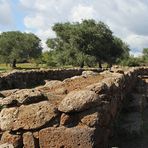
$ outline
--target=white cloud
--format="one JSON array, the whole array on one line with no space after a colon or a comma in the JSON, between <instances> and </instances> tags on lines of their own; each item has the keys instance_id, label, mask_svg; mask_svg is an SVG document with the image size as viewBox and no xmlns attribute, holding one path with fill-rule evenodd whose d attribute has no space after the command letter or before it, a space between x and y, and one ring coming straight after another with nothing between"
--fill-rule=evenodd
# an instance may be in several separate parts
<instances>
[{"instance_id":1,"label":"white cloud","mask_svg":"<svg viewBox=\"0 0 148 148\"><path fill-rule=\"evenodd\" d=\"M12 13L10 2L9 0L0 0L0 26L8 26L12 25L13 22Z\"/></svg>"},{"instance_id":2,"label":"white cloud","mask_svg":"<svg viewBox=\"0 0 148 148\"><path fill-rule=\"evenodd\" d=\"M45 50L49 50L49 49L46 44L46 43L47 38L51 37L49 38L54 38L55 37L55 33L51 30L51 28L47 30L38 30L36 33L37 36L42 39L42 42L41 43L44 50L45 52Z\"/></svg>"},{"instance_id":3,"label":"white cloud","mask_svg":"<svg viewBox=\"0 0 148 148\"><path fill-rule=\"evenodd\" d=\"M73 21L81 21L83 19L90 19L94 18L95 14L95 12L92 6L88 6L80 5L79 3L79 5L75 7L71 10L71 14L70 19Z\"/></svg>"},{"instance_id":4,"label":"white cloud","mask_svg":"<svg viewBox=\"0 0 148 148\"><path fill-rule=\"evenodd\" d=\"M26 8L33 8L34 6L34 2L36 1L32 0L20 0L21 5Z\"/></svg>"},{"instance_id":5,"label":"white cloud","mask_svg":"<svg viewBox=\"0 0 148 148\"><path fill-rule=\"evenodd\" d=\"M74 0L76 1L70 0L19 0L22 7L26 14L24 18L24 22L26 29L33 30L44 42L48 37L56 36L51 29L52 25L57 22L76 21L80 21L83 19L90 19L92 18L98 21L102 21L109 25L109 26L116 36L121 37L124 41L128 43L132 49L132 52L138 53L141 52L144 47L148 47L148 28L147 30L148 22L148 0L111 0L113 1L105 0Z\"/></svg>"},{"instance_id":6,"label":"white cloud","mask_svg":"<svg viewBox=\"0 0 148 148\"><path fill-rule=\"evenodd\" d=\"M140 51L140 49L147 47L148 47L148 36L137 35L133 34L134 35L130 34L132 35L126 36L128 37L124 39L130 44L131 48L136 49L136 48L139 49L139 53Z\"/></svg>"},{"instance_id":7,"label":"white cloud","mask_svg":"<svg viewBox=\"0 0 148 148\"><path fill-rule=\"evenodd\" d=\"M26 16L24 19L24 23L27 28L37 29L46 27L45 20L45 18L41 15L38 15L34 16Z\"/></svg>"}]
</instances>

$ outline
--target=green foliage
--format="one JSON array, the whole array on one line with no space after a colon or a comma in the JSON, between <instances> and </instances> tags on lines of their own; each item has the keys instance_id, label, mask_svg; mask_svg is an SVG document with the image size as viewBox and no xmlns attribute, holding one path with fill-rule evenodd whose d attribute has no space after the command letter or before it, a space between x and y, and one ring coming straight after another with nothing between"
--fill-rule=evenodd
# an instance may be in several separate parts
<instances>
[{"instance_id":1,"label":"green foliage","mask_svg":"<svg viewBox=\"0 0 148 148\"><path fill-rule=\"evenodd\" d=\"M17 59L17 61L21 61L19 62L31 60L31 58L37 58L41 55L42 49L42 48L40 44L40 39L35 35L31 33L22 33L18 31L12 31L8 32L4 32L1 34L0 35L0 62L10 63L13 59Z\"/></svg>"},{"instance_id":2,"label":"green foliage","mask_svg":"<svg viewBox=\"0 0 148 148\"><path fill-rule=\"evenodd\" d=\"M130 56L129 53L130 50L128 45L119 38L118 37L114 37L113 41L114 49L112 53L112 56L113 57L114 57L114 60L119 61L124 60L122 59L126 59ZM113 55L115 55L117 56L113 56Z\"/></svg>"},{"instance_id":3,"label":"green foliage","mask_svg":"<svg viewBox=\"0 0 148 148\"><path fill-rule=\"evenodd\" d=\"M47 52L43 52L42 56L41 60L42 58L42 63L46 63L48 66L52 67L56 67L55 57L54 56L53 51L45 51Z\"/></svg>"},{"instance_id":4,"label":"green foliage","mask_svg":"<svg viewBox=\"0 0 148 148\"><path fill-rule=\"evenodd\" d=\"M53 30L55 31L57 37L56 38L48 39L47 42L46 42L49 48L53 49L54 57L55 55L54 61L60 65L68 65L81 66L85 65L92 66L98 62L104 61L110 63L115 62L117 58L118 58L127 52L128 55L129 50L128 46L125 45L120 39L113 36L111 31L107 25L102 22L96 22L93 20L84 20L80 23L57 23L53 26Z\"/></svg>"},{"instance_id":5,"label":"green foliage","mask_svg":"<svg viewBox=\"0 0 148 148\"><path fill-rule=\"evenodd\" d=\"M148 48L144 48L143 51L143 60L147 65L148 63Z\"/></svg>"},{"instance_id":6,"label":"green foliage","mask_svg":"<svg viewBox=\"0 0 148 148\"><path fill-rule=\"evenodd\" d=\"M119 63L123 66L130 66L128 67L140 66L141 62L141 59L136 57L131 56L129 57L124 59Z\"/></svg>"}]
</instances>

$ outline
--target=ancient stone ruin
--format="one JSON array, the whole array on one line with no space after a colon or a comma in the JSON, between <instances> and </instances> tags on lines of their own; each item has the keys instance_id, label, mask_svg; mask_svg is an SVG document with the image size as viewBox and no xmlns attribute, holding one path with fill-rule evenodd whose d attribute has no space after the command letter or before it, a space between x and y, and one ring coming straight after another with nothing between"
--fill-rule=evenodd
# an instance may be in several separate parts
<instances>
[{"instance_id":1,"label":"ancient stone ruin","mask_svg":"<svg viewBox=\"0 0 148 148\"><path fill-rule=\"evenodd\" d=\"M147 106L148 92L147 80L148 72L148 68L134 68L126 70L117 69L111 72L107 71L99 72L95 69L88 71L84 69L56 70L47 70L19 72L14 72L0 76L0 103L1 107L0 116L0 147L19 148L95 148L108 148L110 144L110 139L114 132L114 127L123 111L124 110L128 111L128 116L123 116L125 119L120 125L119 129L127 133L137 133L141 132L141 111ZM128 95L132 96L129 101ZM130 126L131 123L136 126ZM138 95L142 92L141 96ZM132 121L128 122L131 118ZM134 91L137 93L132 93ZM129 126L133 128L128 128Z\"/></svg>"}]
</instances>

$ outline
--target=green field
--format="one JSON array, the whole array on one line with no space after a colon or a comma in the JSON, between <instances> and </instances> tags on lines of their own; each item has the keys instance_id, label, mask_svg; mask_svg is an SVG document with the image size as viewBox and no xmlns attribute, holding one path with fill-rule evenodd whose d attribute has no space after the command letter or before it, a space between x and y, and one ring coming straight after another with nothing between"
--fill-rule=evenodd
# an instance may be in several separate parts
<instances>
[{"instance_id":1,"label":"green field","mask_svg":"<svg viewBox=\"0 0 148 148\"><path fill-rule=\"evenodd\" d=\"M46 68L48 67L44 64L37 65L34 63L23 63L19 64L16 64L17 67L14 69L23 70L38 69L42 68ZM4 64L0 64L0 73L12 71L13 69L13 67L12 69L8 63L8 65Z\"/></svg>"}]
</instances>

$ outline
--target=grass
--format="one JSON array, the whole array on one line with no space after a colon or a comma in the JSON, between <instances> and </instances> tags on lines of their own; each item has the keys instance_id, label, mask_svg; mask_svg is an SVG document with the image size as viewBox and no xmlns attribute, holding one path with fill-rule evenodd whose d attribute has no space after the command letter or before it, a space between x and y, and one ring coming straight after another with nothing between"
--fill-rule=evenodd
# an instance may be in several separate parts
<instances>
[{"instance_id":1,"label":"grass","mask_svg":"<svg viewBox=\"0 0 148 148\"><path fill-rule=\"evenodd\" d=\"M69 68L73 68L73 66L71 65L64 66L54 67L47 66L46 64L41 64L37 65L36 63L18 63L17 65L16 63L16 68L15 69L22 70L29 70L33 69L48 68L52 68L50 69L59 68L64 68L68 69ZM8 72L13 70L13 68L10 67L10 65L2 64L0 64L0 73Z\"/></svg>"},{"instance_id":2,"label":"grass","mask_svg":"<svg viewBox=\"0 0 148 148\"><path fill-rule=\"evenodd\" d=\"M5 64L0 64L0 73L10 71L11 70L10 66L8 66Z\"/></svg>"},{"instance_id":3,"label":"grass","mask_svg":"<svg viewBox=\"0 0 148 148\"><path fill-rule=\"evenodd\" d=\"M20 63L15 65L17 66L15 69L23 70L38 69L43 68L47 68L45 64L41 64L37 65L34 63ZM13 70L14 69L10 67L10 65L2 64L0 64L0 73L8 72Z\"/></svg>"}]
</instances>

